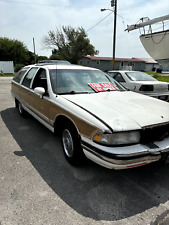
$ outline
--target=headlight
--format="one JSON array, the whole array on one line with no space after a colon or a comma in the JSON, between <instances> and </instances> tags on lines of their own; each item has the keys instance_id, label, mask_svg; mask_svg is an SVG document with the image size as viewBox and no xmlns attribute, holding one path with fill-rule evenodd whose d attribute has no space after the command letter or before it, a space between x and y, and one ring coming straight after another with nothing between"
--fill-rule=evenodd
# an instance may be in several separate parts
<instances>
[{"instance_id":1,"label":"headlight","mask_svg":"<svg viewBox=\"0 0 169 225\"><path fill-rule=\"evenodd\" d=\"M127 132L122 132L110 134L102 133L96 133L93 137L93 141L99 144L111 146L115 145L119 145L134 144L139 143L140 139L140 135L139 131L131 131Z\"/></svg>"}]
</instances>

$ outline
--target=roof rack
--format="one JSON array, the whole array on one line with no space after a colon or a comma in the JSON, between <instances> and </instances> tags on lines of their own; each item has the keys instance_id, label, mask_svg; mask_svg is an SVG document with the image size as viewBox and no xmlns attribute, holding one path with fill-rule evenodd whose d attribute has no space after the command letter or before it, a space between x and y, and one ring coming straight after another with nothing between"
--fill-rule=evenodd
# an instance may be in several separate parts
<instances>
[{"instance_id":1,"label":"roof rack","mask_svg":"<svg viewBox=\"0 0 169 225\"><path fill-rule=\"evenodd\" d=\"M37 63L33 65L37 66L41 65L39 66L52 65L59 65L61 64L51 63Z\"/></svg>"},{"instance_id":2,"label":"roof rack","mask_svg":"<svg viewBox=\"0 0 169 225\"><path fill-rule=\"evenodd\" d=\"M70 65L71 63L65 60L42 60L38 61L39 62L35 65L50 65L48 64L54 65L52 64L61 65Z\"/></svg>"}]
</instances>

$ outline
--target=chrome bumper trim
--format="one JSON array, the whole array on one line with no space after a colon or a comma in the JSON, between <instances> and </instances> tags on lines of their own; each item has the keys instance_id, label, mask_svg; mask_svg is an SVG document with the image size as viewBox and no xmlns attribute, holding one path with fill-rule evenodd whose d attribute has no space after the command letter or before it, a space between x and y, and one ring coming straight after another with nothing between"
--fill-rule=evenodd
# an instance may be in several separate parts
<instances>
[{"instance_id":1,"label":"chrome bumper trim","mask_svg":"<svg viewBox=\"0 0 169 225\"><path fill-rule=\"evenodd\" d=\"M84 150L84 151L88 151L92 154L94 154L94 155L102 160L107 161L105 162L111 163L117 165L127 165L131 164L136 163L147 161L156 161L160 160L161 156L161 154L159 155L150 155L142 156L132 159L131 157L123 159L123 160L119 158L109 158L103 155L102 155L91 149L90 149L82 144L82 146Z\"/></svg>"},{"instance_id":2,"label":"chrome bumper trim","mask_svg":"<svg viewBox=\"0 0 169 225\"><path fill-rule=\"evenodd\" d=\"M117 151L118 147L114 148L115 150L113 153L113 148L109 147L112 151L110 152L106 152L102 149L104 149L104 146L99 146L99 148L97 148L94 142L94 146L82 140L82 147L85 154L85 155L93 161L101 165L111 169L123 169L131 167L138 166L146 164L160 160L164 154L169 154L169 147L161 149L157 147L158 148L152 149L145 145L134 145L136 149L140 146L142 147L142 151L130 152L124 154L124 151L120 153L120 147L117 155ZM130 146L126 146L126 149L130 150Z\"/></svg>"}]
</instances>

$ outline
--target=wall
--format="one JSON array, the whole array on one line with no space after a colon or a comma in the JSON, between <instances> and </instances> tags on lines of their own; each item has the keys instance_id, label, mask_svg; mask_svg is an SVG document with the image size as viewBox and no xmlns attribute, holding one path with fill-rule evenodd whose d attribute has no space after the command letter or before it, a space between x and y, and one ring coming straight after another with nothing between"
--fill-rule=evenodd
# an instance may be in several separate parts
<instances>
[{"instance_id":1,"label":"wall","mask_svg":"<svg viewBox=\"0 0 169 225\"><path fill-rule=\"evenodd\" d=\"M132 70L130 69L137 71L152 71L152 69L153 67L158 68L160 67L159 64L150 63L146 63L143 61L116 61L115 64L115 70ZM79 60L78 64L83 65L81 66L86 66L95 68L99 69L103 71L108 71L112 70L113 66L110 60L93 60L84 57L80 60Z\"/></svg>"},{"instance_id":2,"label":"wall","mask_svg":"<svg viewBox=\"0 0 169 225\"><path fill-rule=\"evenodd\" d=\"M112 70L113 66L111 62L112 61L104 60L93 60L86 58L81 58L83 59L79 60L78 64L84 66L91 67L99 69L103 71L107 71ZM118 69L119 67L119 62L116 62L115 65L115 69Z\"/></svg>"},{"instance_id":3,"label":"wall","mask_svg":"<svg viewBox=\"0 0 169 225\"><path fill-rule=\"evenodd\" d=\"M14 66L13 61L0 61L0 72L2 68L3 70L3 72L6 73L14 73Z\"/></svg>"}]
</instances>

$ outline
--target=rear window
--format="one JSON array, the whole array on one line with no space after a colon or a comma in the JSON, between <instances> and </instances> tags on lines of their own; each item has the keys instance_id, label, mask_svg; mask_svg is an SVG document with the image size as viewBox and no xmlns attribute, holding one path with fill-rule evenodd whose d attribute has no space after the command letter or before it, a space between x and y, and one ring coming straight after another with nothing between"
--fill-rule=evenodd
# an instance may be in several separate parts
<instances>
[{"instance_id":1,"label":"rear window","mask_svg":"<svg viewBox=\"0 0 169 225\"><path fill-rule=\"evenodd\" d=\"M39 68L35 68L37 67L33 68L30 68L32 69L28 71L28 72L24 78L23 83L22 81L22 85L24 85L26 87L30 88L30 84L32 80L33 77Z\"/></svg>"},{"instance_id":2,"label":"rear window","mask_svg":"<svg viewBox=\"0 0 169 225\"><path fill-rule=\"evenodd\" d=\"M27 67L25 68L24 68L19 71L18 72L14 77L14 78L12 79L18 83L20 83L21 80L24 75L29 69L31 67Z\"/></svg>"}]
</instances>

